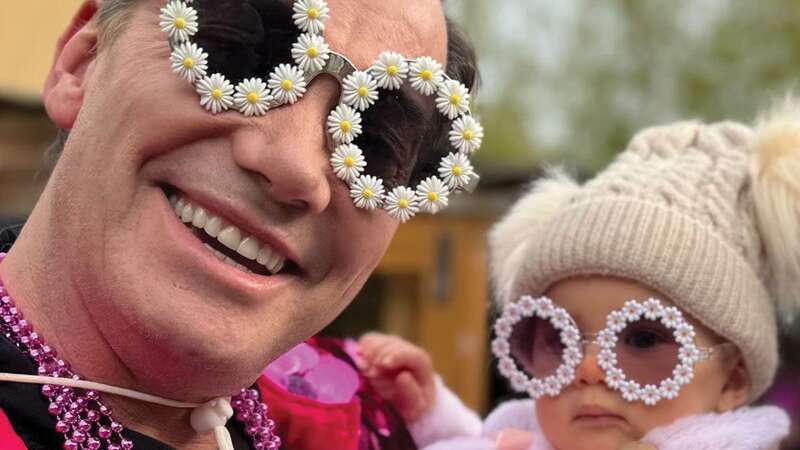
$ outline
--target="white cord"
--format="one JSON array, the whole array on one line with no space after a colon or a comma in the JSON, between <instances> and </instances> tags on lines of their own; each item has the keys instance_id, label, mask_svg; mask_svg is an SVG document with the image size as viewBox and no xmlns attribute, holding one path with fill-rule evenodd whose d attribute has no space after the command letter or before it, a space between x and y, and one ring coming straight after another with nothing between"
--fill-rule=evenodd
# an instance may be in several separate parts
<instances>
[{"instance_id":1,"label":"white cord","mask_svg":"<svg viewBox=\"0 0 800 450\"><path fill-rule=\"evenodd\" d=\"M195 403L180 402L128 389L82 380L76 380L69 378L61 378L4 373L0 373L0 382L11 382L42 385L56 385L97 391L170 407L188 409L192 409L191 418L191 424L195 431L202 434L214 432L217 445L219 450L234 450L230 434L224 426L233 415L233 411L230 405L230 398L219 398L203 404Z\"/></svg>"}]
</instances>

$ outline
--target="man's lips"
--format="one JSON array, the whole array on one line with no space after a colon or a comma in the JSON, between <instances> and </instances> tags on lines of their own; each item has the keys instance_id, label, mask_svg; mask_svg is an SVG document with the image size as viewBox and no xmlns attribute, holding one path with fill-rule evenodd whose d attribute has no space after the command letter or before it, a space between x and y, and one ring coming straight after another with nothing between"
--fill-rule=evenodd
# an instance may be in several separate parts
<instances>
[{"instance_id":1,"label":"man's lips","mask_svg":"<svg viewBox=\"0 0 800 450\"><path fill-rule=\"evenodd\" d=\"M181 194L170 194L170 202L180 220L192 229L195 235L203 242L207 249L213 253L222 261L245 272L267 275L280 273L287 267L291 268L295 266L294 262L274 246L267 241L248 234L241 228L206 208L201 207Z\"/></svg>"}]
</instances>

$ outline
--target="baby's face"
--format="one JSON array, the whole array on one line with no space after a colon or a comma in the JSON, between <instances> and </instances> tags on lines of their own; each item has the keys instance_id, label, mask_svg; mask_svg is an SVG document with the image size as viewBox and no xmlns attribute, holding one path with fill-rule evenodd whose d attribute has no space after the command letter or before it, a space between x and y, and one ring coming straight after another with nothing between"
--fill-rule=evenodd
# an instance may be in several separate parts
<instances>
[{"instance_id":1,"label":"baby's face","mask_svg":"<svg viewBox=\"0 0 800 450\"><path fill-rule=\"evenodd\" d=\"M604 373L597 363L597 347L589 344L586 348L586 356L576 370L576 376L572 384L565 387L557 397L543 397L537 401L537 416L546 437L558 450L619 450L626 444L637 441L653 428L669 424L680 418L692 415L731 409L745 400L747 387L733 381L737 362L736 358L715 357L695 364L693 381L682 388L677 398L670 400L664 399L652 407L640 402L628 402L617 392L606 386ZM563 280L555 285L545 294L574 318L582 333L595 333L605 328L606 317L610 312L622 308L626 301L634 299L644 301L650 298L660 299L665 306L672 305L663 295L638 283L611 277L588 277ZM687 319L695 328L697 346L703 348L720 343L720 338L686 314Z\"/></svg>"}]
</instances>

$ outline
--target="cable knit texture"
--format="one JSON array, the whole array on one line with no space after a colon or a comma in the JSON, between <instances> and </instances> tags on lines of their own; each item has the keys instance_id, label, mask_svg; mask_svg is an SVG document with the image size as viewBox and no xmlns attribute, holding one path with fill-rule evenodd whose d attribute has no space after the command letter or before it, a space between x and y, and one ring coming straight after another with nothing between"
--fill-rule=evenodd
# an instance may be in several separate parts
<instances>
[{"instance_id":1,"label":"cable knit texture","mask_svg":"<svg viewBox=\"0 0 800 450\"><path fill-rule=\"evenodd\" d=\"M776 323L773 306L763 280L769 270L756 224L754 203L750 194L750 169L754 132L745 126L729 122L711 125L694 122L684 122L666 126L650 128L639 133L609 167L592 180L579 187L559 175L537 184L519 204L548 204L545 210L528 209L525 216L515 208L490 234L494 284L500 304L514 300L522 294L541 295L558 280L581 275L609 275L639 281L659 291L706 326L737 345L741 350L752 379L752 399L761 395L771 383L778 363ZM509 266L509 254L504 247L524 256Z\"/></svg>"}]
</instances>

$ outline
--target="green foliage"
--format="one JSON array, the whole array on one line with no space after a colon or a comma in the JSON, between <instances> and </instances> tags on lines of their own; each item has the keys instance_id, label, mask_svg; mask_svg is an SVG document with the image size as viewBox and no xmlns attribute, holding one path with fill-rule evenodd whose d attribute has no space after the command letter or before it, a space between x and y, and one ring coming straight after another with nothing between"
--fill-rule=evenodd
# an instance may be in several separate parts
<instances>
[{"instance_id":1,"label":"green foliage","mask_svg":"<svg viewBox=\"0 0 800 450\"><path fill-rule=\"evenodd\" d=\"M639 128L672 121L695 118L711 121L729 119L751 122L758 110L794 86L800 55L800 3L795 0L752 1L748 0L623 0L619 1L553 0L468 0L450 5L476 42L484 80L478 109L487 131L486 144L476 158L479 165L488 169L553 162L564 163L582 173L592 173L607 164Z\"/></svg>"}]
</instances>

